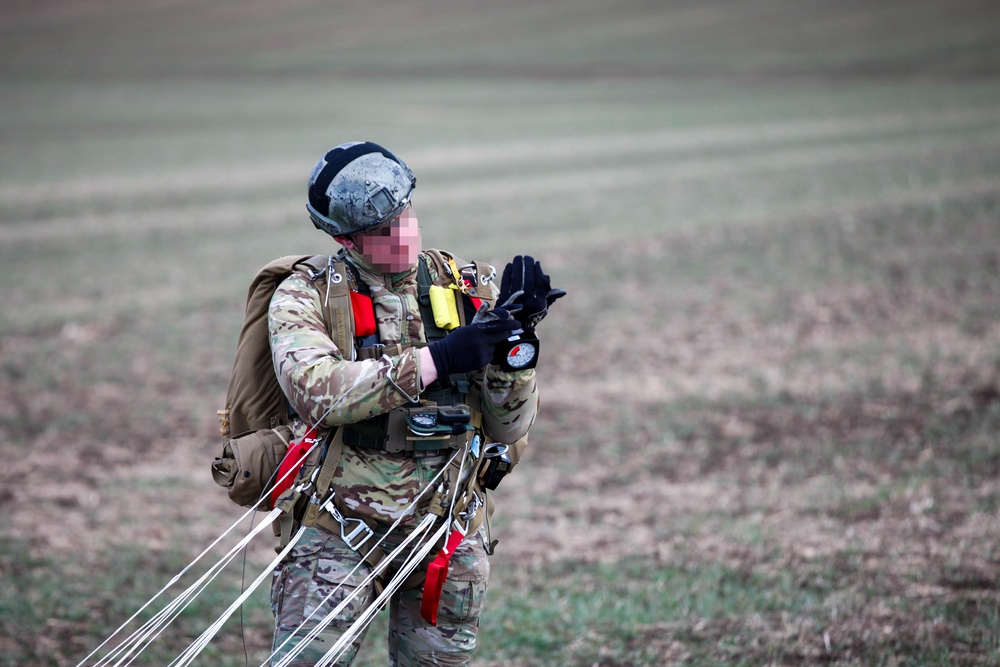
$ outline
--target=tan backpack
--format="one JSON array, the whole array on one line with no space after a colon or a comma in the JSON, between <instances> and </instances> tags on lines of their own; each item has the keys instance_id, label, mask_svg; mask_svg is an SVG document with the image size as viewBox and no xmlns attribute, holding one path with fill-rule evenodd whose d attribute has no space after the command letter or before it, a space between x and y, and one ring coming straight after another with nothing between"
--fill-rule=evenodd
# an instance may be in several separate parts
<instances>
[{"instance_id":1,"label":"tan backpack","mask_svg":"<svg viewBox=\"0 0 1000 667\"><path fill-rule=\"evenodd\" d=\"M270 499L262 497L286 452L292 435L287 403L274 372L268 334L268 311L271 298L278 285L296 270L304 270L318 290L326 291L328 274L332 272L343 276L343 262L323 255L309 256L285 256L271 262L258 271L248 290L244 323L239 336L234 364L227 391L225 409L217 411L224 440L222 453L212 463L212 474L217 484L227 488L230 498L240 506L270 509ZM344 302L349 300L348 281L330 281L330 297L324 317L331 331L340 334L335 342L345 350L351 345L351 308Z\"/></svg>"}]
</instances>

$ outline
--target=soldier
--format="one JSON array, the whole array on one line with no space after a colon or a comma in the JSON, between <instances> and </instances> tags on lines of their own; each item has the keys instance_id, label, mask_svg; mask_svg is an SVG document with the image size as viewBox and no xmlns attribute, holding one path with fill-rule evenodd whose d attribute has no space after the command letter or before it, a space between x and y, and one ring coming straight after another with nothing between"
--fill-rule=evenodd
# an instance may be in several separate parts
<instances>
[{"instance_id":1,"label":"soldier","mask_svg":"<svg viewBox=\"0 0 1000 667\"><path fill-rule=\"evenodd\" d=\"M280 384L296 417L292 431L300 438L310 425L339 429L344 443L331 485L347 510L369 525L387 553L428 512L426 497L410 509L421 490L448 462L452 449L415 451L411 440L390 432L393 415L418 405L467 405L476 430L459 437L466 452L474 436L485 442L512 443L523 441L536 415L538 398L533 367L506 370L492 363L498 345L520 330L532 330L551 304L566 292L552 289L538 262L520 255L506 266L499 291L481 265L468 265L441 251L422 252L418 221L410 199L416 180L404 161L370 141L338 145L318 161L309 179L307 208L314 225L341 244L347 277L363 307L370 297L375 332L354 331L355 350L339 349L323 321L324 298L306 274L296 271L279 285L271 300L268 322L273 363ZM276 624L273 662L287 654L317 622L349 595L356 594L353 602L290 665L314 665L376 596L373 585L364 583L369 568L338 532L310 525L277 571L271 589ZM442 594L436 626L421 618L421 585L396 592L390 602L389 652L391 665L465 665L471 659L487 588L490 544L482 518L485 508L479 507L474 526L454 553ZM417 285L422 261L434 285L448 286L465 323L447 333L429 319ZM364 637L361 633L337 664L350 665ZM388 533L394 521L404 530Z\"/></svg>"}]
</instances>

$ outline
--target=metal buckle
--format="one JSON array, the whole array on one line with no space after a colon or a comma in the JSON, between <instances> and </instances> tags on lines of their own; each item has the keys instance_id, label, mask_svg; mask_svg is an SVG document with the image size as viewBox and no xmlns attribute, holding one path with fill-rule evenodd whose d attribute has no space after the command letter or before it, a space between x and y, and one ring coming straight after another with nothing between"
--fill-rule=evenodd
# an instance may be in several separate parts
<instances>
[{"instance_id":1,"label":"metal buckle","mask_svg":"<svg viewBox=\"0 0 1000 667\"><path fill-rule=\"evenodd\" d=\"M457 514L457 518L453 522L454 529L462 533L463 537L467 535L471 522L475 516L483 502L478 494L473 493L472 499L463 511ZM458 518L465 521L464 527L459 523Z\"/></svg>"},{"instance_id":2,"label":"metal buckle","mask_svg":"<svg viewBox=\"0 0 1000 667\"><path fill-rule=\"evenodd\" d=\"M328 499L321 509L328 511L334 519L340 526L341 537L347 546L354 551L358 551L374 534L373 530L361 519L345 518L333 504L334 494ZM348 524L357 524L353 529L348 532Z\"/></svg>"},{"instance_id":3,"label":"metal buckle","mask_svg":"<svg viewBox=\"0 0 1000 667\"><path fill-rule=\"evenodd\" d=\"M361 519L350 519L340 516L341 536L346 545L354 551L358 551L374 534L373 530ZM355 528L348 533L346 531L348 523L353 523L357 524Z\"/></svg>"}]
</instances>

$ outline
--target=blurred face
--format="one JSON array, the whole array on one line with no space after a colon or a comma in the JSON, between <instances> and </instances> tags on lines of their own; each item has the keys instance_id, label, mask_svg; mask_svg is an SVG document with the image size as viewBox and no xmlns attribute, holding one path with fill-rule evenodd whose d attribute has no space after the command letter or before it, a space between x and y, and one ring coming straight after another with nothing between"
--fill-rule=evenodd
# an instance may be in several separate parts
<instances>
[{"instance_id":1,"label":"blurred face","mask_svg":"<svg viewBox=\"0 0 1000 667\"><path fill-rule=\"evenodd\" d=\"M421 246L421 241L417 218L411 206L407 206L401 214L389 224L369 232L355 235L353 239L358 251L381 273L397 273L408 269L416 264Z\"/></svg>"}]
</instances>

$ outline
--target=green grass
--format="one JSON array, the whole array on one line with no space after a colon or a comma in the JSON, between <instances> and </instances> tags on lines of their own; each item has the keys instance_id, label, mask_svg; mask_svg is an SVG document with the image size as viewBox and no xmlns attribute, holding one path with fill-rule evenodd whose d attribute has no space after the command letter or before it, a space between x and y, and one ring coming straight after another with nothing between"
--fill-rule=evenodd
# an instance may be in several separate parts
<instances>
[{"instance_id":1,"label":"green grass","mask_svg":"<svg viewBox=\"0 0 1000 667\"><path fill-rule=\"evenodd\" d=\"M653 633L693 624L695 619L713 621L784 610L802 613L819 603L810 591L798 591L790 582L718 566L661 565L637 560L604 565L592 565L561 562L532 571L500 572L491 586L490 609L484 619L484 643L497 648L490 651L491 659L520 664L591 664L602 659L625 665L641 659L655 659L655 653L646 653L641 643ZM531 581L546 581L542 587Z\"/></svg>"},{"instance_id":2,"label":"green grass","mask_svg":"<svg viewBox=\"0 0 1000 667\"><path fill-rule=\"evenodd\" d=\"M54 559L38 552L30 542L8 542L1 562L6 575L0 585L0 625L3 631L3 665L76 663L142 607L185 566L190 556L182 551L180 545L164 553L152 553L141 547L120 547L103 554L99 564ZM198 597L177 618L142 654L141 664L167 664L176 656L181 645L185 646L200 635L207 619L215 619L240 592L239 559L228 570L236 574ZM202 655L220 664L243 664L238 612L222 631L221 640ZM124 638L150 619L194 579L189 575L156 600L96 655L94 659L105 655ZM246 627L258 629L270 621L270 608L266 596L255 595L243 607L243 622ZM259 634L250 639L251 650L260 646Z\"/></svg>"},{"instance_id":3,"label":"green grass","mask_svg":"<svg viewBox=\"0 0 1000 667\"><path fill-rule=\"evenodd\" d=\"M997 603L979 599L973 591L948 605L917 597L894 596L890 583L867 578L860 558L823 568L799 567L793 573L771 560L778 554L767 554L741 569L703 563L670 565L633 560L603 566L560 562L534 569L502 572L494 578L482 638L491 649L480 653L485 664L648 665L668 657L690 665L726 664L751 666L764 660L880 664L895 656L907 664L946 665L967 652L997 657ZM911 617L919 628L913 636L895 636L874 627L868 643L850 646L857 639L843 633L845 619L862 619L861 624L876 623L874 607L886 599L900 616ZM852 597L846 598L843 589L855 586ZM824 633L830 638L830 654L825 648ZM943 640L952 646L936 645Z\"/></svg>"}]
</instances>

